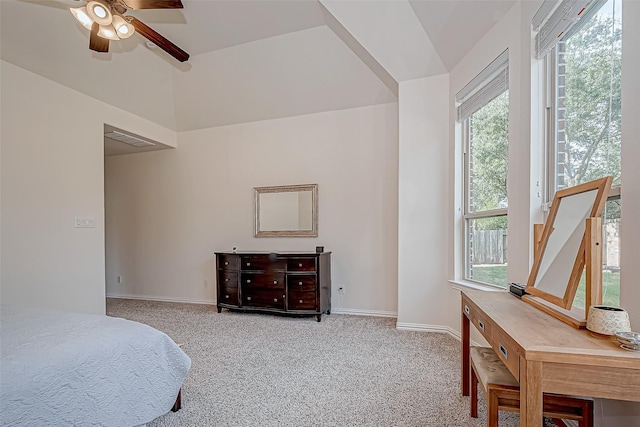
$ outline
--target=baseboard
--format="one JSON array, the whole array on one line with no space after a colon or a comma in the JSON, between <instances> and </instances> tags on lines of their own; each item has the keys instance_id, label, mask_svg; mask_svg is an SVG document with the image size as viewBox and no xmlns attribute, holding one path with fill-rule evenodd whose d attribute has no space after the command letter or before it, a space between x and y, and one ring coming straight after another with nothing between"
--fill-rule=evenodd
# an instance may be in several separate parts
<instances>
[{"instance_id":1,"label":"baseboard","mask_svg":"<svg viewBox=\"0 0 640 427\"><path fill-rule=\"evenodd\" d=\"M199 304L214 305L217 303L213 300L198 300L190 299L172 298L143 295L139 295L107 294L106 298L126 299L143 300L163 302L186 303L195 304Z\"/></svg>"},{"instance_id":2,"label":"baseboard","mask_svg":"<svg viewBox=\"0 0 640 427\"><path fill-rule=\"evenodd\" d=\"M452 328L446 326L436 325L432 325L418 324L398 322L395 327L400 330L408 330L424 332L441 333L447 334L458 341L461 341L461 336L459 332ZM470 344L473 346L480 346L480 344L472 340L471 340Z\"/></svg>"},{"instance_id":3,"label":"baseboard","mask_svg":"<svg viewBox=\"0 0 640 427\"><path fill-rule=\"evenodd\" d=\"M386 317L397 318L397 312L382 311L370 310L354 309L336 308L332 308L331 313L339 314L352 315L367 316L382 317Z\"/></svg>"},{"instance_id":4,"label":"baseboard","mask_svg":"<svg viewBox=\"0 0 640 427\"><path fill-rule=\"evenodd\" d=\"M407 330L424 332L428 332L443 333L448 334L455 338L460 339L458 332L451 328L446 326L438 325L417 324L413 323L397 322L396 328L402 330Z\"/></svg>"}]
</instances>

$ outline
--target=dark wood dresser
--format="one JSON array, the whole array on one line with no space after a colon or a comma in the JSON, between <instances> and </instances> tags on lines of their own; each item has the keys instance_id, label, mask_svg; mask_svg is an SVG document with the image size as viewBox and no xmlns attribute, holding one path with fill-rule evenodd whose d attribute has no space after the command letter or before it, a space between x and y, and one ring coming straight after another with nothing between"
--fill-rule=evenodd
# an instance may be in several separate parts
<instances>
[{"instance_id":1,"label":"dark wood dresser","mask_svg":"<svg viewBox=\"0 0 640 427\"><path fill-rule=\"evenodd\" d=\"M319 323L323 313L330 314L331 306L331 252L316 253L296 252L271 253L267 252L216 252L217 282L217 307L219 312L224 308L236 310L273 312L296 315L316 315Z\"/></svg>"}]
</instances>

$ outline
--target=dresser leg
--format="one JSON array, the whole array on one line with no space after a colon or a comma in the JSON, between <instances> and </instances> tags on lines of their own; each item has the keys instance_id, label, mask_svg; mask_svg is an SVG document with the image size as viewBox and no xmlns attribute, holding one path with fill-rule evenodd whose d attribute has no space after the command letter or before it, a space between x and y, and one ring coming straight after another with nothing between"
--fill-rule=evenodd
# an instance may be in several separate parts
<instances>
[{"instance_id":1,"label":"dresser leg","mask_svg":"<svg viewBox=\"0 0 640 427\"><path fill-rule=\"evenodd\" d=\"M319 314L315 317L317 317L317 322L321 322L321 316L323 315Z\"/></svg>"},{"instance_id":2,"label":"dresser leg","mask_svg":"<svg viewBox=\"0 0 640 427\"><path fill-rule=\"evenodd\" d=\"M326 314L329 315L331 314L331 310L329 310L331 309L327 310Z\"/></svg>"},{"instance_id":3,"label":"dresser leg","mask_svg":"<svg viewBox=\"0 0 640 427\"><path fill-rule=\"evenodd\" d=\"M222 308L221 307L217 307L218 314L219 313L221 313Z\"/></svg>"}]
</instances>

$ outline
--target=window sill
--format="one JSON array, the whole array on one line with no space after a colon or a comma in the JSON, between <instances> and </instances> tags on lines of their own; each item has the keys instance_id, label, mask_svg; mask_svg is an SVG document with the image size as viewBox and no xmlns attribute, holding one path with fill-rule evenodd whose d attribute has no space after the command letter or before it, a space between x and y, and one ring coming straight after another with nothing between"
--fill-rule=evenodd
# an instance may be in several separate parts
<instances>
[{"instance_id":1,"label":"window sill","mask_svg":"<svg viewBox=\"0 0 640 427\"><path fill-rule=\"evenodd\" d=\"M495 292L503 291L507 291L507 289L501 287L484 284L457 279L453 279L448 282L452 284L452 288L458 290L470 289L474 289Z\"/></svg>"}]
</instances>

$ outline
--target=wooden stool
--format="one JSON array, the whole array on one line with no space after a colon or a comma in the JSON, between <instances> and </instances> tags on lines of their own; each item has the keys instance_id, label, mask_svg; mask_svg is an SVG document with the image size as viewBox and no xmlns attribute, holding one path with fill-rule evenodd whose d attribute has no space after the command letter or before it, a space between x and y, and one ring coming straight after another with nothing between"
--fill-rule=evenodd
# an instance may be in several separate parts
<instances>
[{"instance_id":1,"label":"wooden stool","mask_svg":"<svg viewBox=\"0 0 640 427\"><path fill-rule=\"evenodd\" d=\"M520 412L520 390L518 381L513 377L507 368L491 348L479 347L470 347L471 377L470 392L471 396L470 417L477 418L477 385L480 381L487 404L487 427L498 427L498 414L499 410L514 412ZM590 400L567 396L544 393L543 398L543 415L556 419L562 419L577 420L580 427L593 427L593 402Z\"/></svg>"}]
</instances>

